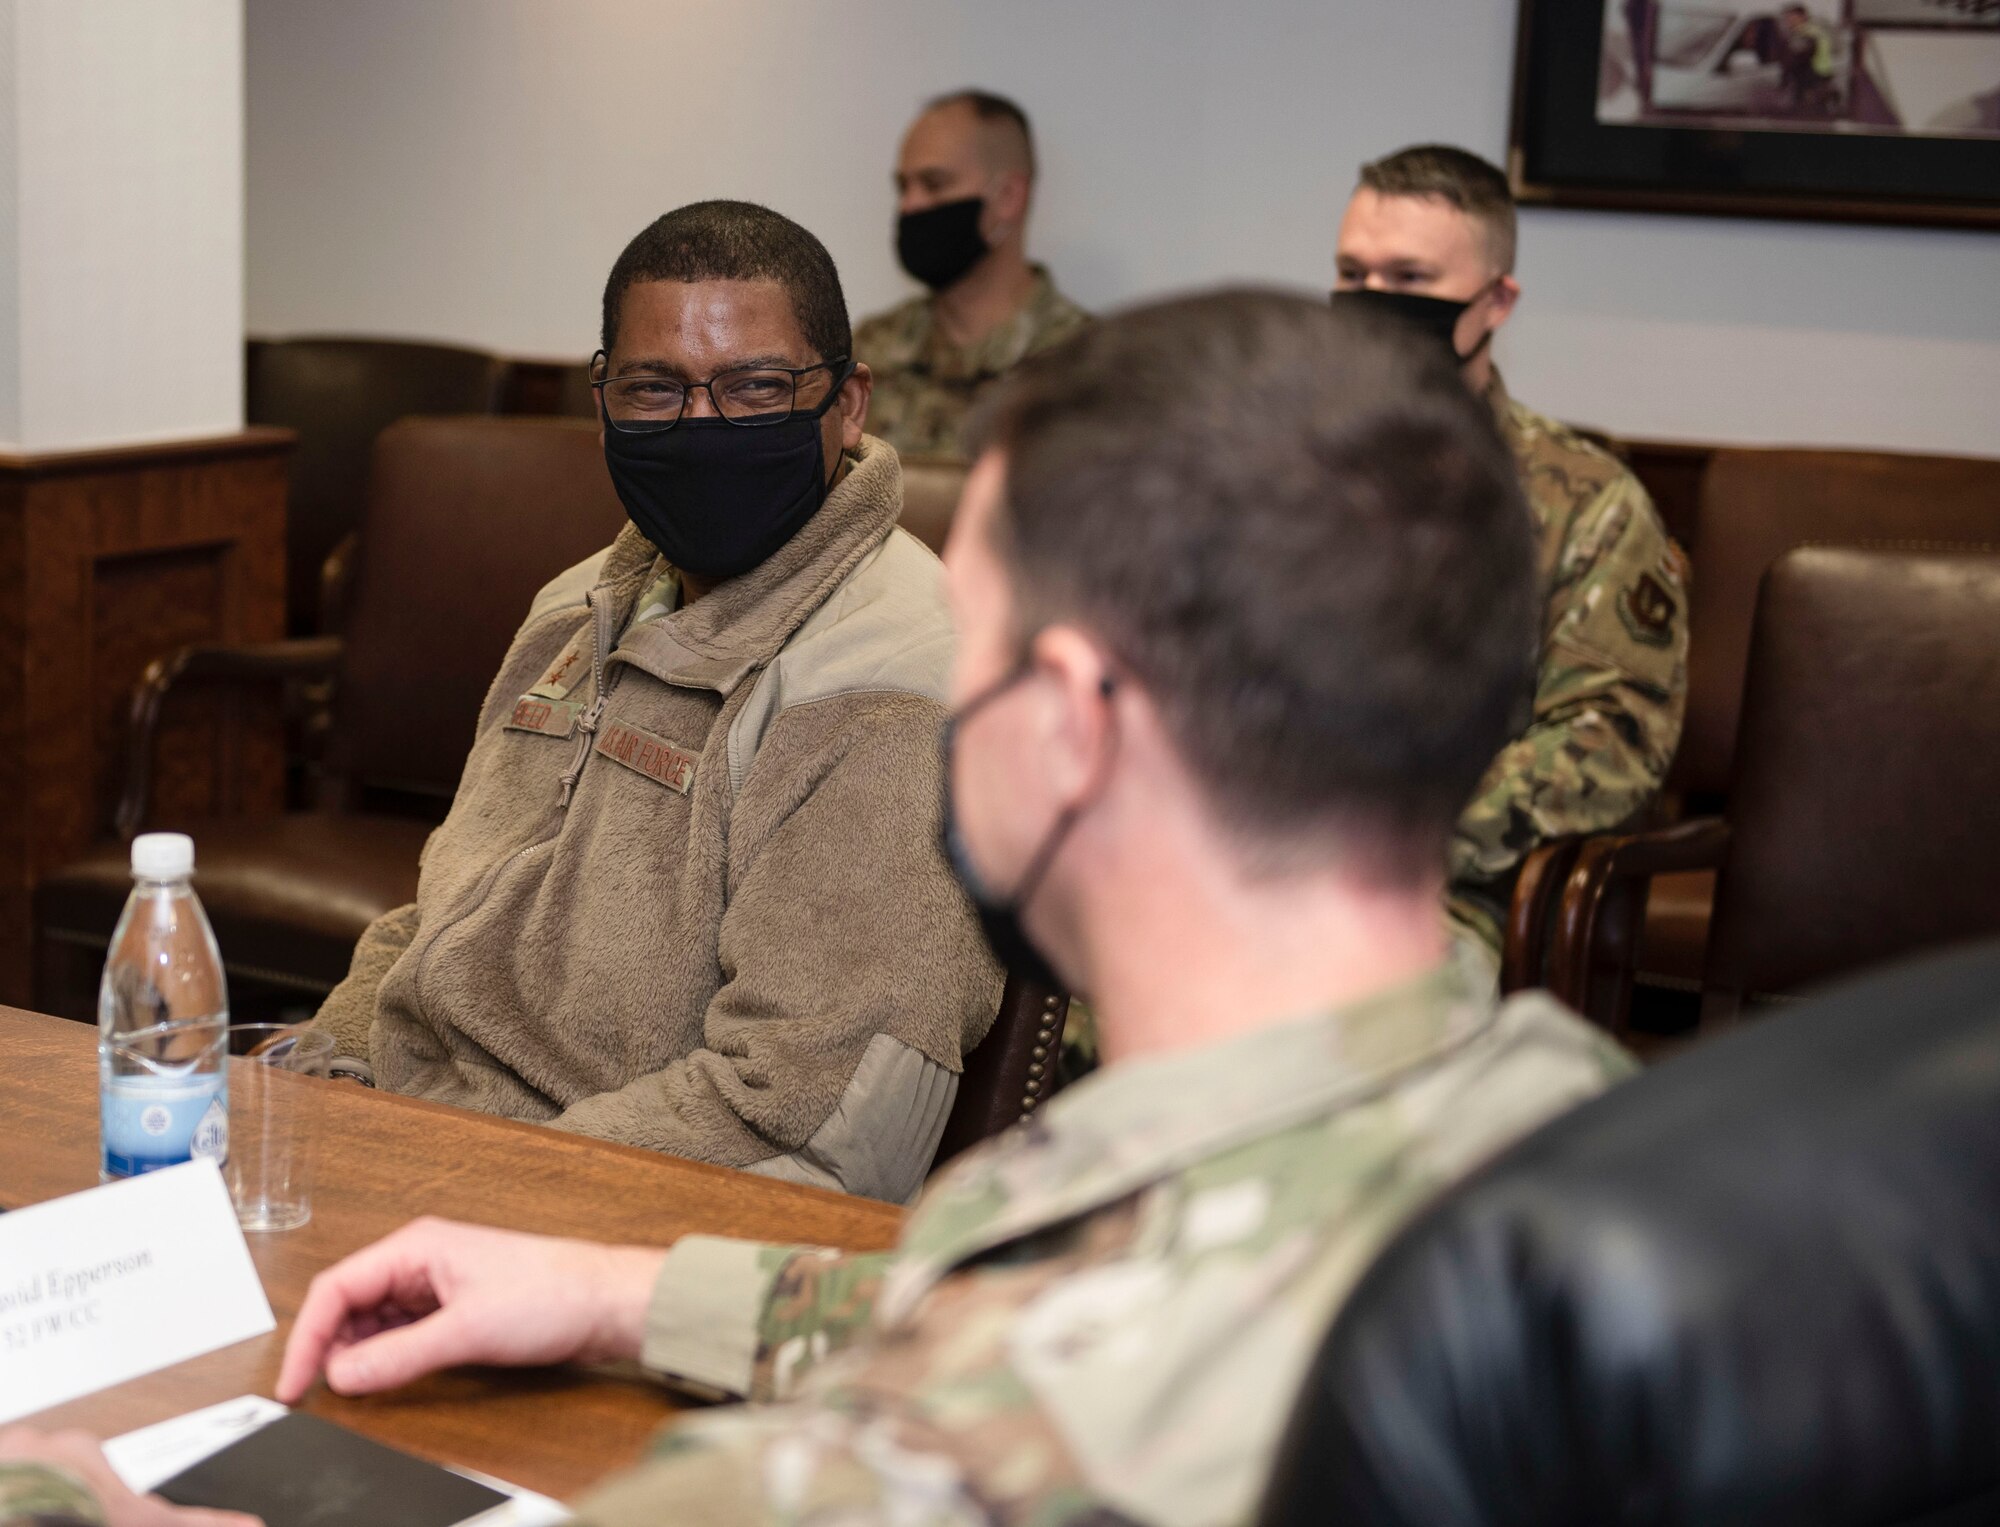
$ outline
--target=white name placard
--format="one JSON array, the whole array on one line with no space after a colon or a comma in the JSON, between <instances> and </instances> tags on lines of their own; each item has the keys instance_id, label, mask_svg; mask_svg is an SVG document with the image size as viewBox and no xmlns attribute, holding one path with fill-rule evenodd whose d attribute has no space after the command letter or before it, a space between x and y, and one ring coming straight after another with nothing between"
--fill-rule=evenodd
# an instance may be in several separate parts
<instances>
[{"instance_id":1,"label":"white name placard","mask_svg":"<svg viewBox=\"0 0 2000 1527\"><path fill-rule=\"evenodd\" d=\"M5 1422L274 1329L272 1314L219 1171L213 1162L197 1161L0 1215L0 1422Z\"/></svg>"}]
</instances>

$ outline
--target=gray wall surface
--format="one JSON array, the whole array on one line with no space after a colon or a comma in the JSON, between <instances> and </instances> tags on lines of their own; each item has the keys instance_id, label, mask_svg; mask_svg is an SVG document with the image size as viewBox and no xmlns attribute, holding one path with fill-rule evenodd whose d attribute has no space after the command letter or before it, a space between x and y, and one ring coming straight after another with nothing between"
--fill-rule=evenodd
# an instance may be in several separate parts
<instances>
[{"instance_id":1,"label":"gray wall surface","mask_svg":"<svg viewBox=\"0 0 2000 1527\"><path fill-rule=\"evenodd\" d=\"M1031 245L1073 297L1100 309L1163 291L1245 280L1325 290L1338 216L1358 162L1414 140L1452 140L1498 159L1504 152L1515 0L873 0L836 6L823 0L338 0L248 0L248 323L253 333L351 332L436 337L534 355L581 356L593 349L602 279L625 241L657 213L696 197L733 196L768 202L819 233L839 261L857 317L909 292L891 254L890 169L901 129L923 96L972 83L1014 94L1034 117L1045 169ZM2000 233L1538 210L1524 213L1520 273L1527 296L1497 351L1515 394L1549 412L1623 432L1664 437L1863 446L2000 455Z\"/></svg>"}]
</instances>

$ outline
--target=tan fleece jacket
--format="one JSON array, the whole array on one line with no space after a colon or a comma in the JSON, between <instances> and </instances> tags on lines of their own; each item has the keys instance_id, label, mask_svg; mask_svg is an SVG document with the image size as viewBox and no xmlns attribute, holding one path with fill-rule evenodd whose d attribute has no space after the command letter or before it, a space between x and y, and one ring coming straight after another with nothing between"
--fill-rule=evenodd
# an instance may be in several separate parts
<instances>
[{"instance_id":1,"label":"tan fleece jacket","mask_svg":"<svg viewBox=\"0 0 2000 1527\"><path fill-rule=\"evenodd\" d=\"M538 594L491 688L451 812L424 849L417 902L375 922L318 1018L392 1090L687 1156L902 1201L920 1186L954 1096L963 1055L982 1038L996 1010L1000 979L938 847L941 733L951 637L938 560L898 528L902 474L892 449L864 438L857 461L814 518L766 563L679 610L626 630L636 602L665 566L636 529Z\"/></svg>"}]
</instances>

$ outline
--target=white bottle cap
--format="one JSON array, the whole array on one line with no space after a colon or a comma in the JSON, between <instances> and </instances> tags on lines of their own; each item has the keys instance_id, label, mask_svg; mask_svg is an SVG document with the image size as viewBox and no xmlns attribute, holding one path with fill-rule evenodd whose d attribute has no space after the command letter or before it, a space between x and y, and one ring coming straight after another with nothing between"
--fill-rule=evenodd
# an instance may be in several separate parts
<instances>
[{"instance_id":1,"label":"white bottle cap","mask_svg":"<svg viewBox=\"0 0 2000 1527\"><path fill-rule=\"evenodd\" d=\"M154 832L140 835L133 840L131 847L131 870L134 877L157 880L183 879L191 876L194 866L194 846L192 838L186 834L169 832Z\"/></svg>"}]
</instances>

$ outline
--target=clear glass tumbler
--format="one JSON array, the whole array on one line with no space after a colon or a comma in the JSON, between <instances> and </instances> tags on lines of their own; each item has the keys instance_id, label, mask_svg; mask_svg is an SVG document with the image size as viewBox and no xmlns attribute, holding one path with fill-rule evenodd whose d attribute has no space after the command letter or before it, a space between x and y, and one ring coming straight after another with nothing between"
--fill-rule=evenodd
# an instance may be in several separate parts
<instances>
[{"instance_id":1,"label":"clear glass tumbler","mask_svg":"<svg viewBox=\"0 0 2000 1527\"><path fill-rule=\"evenodd\" d=\"M300 1227L309 1221L321 1097L334 1049L331 1034L300 1025L249 1023L229 1026L229 1138L225 1174L242 1228L248 1231L280 1231Z\"/></svg>"}]
</instances>

